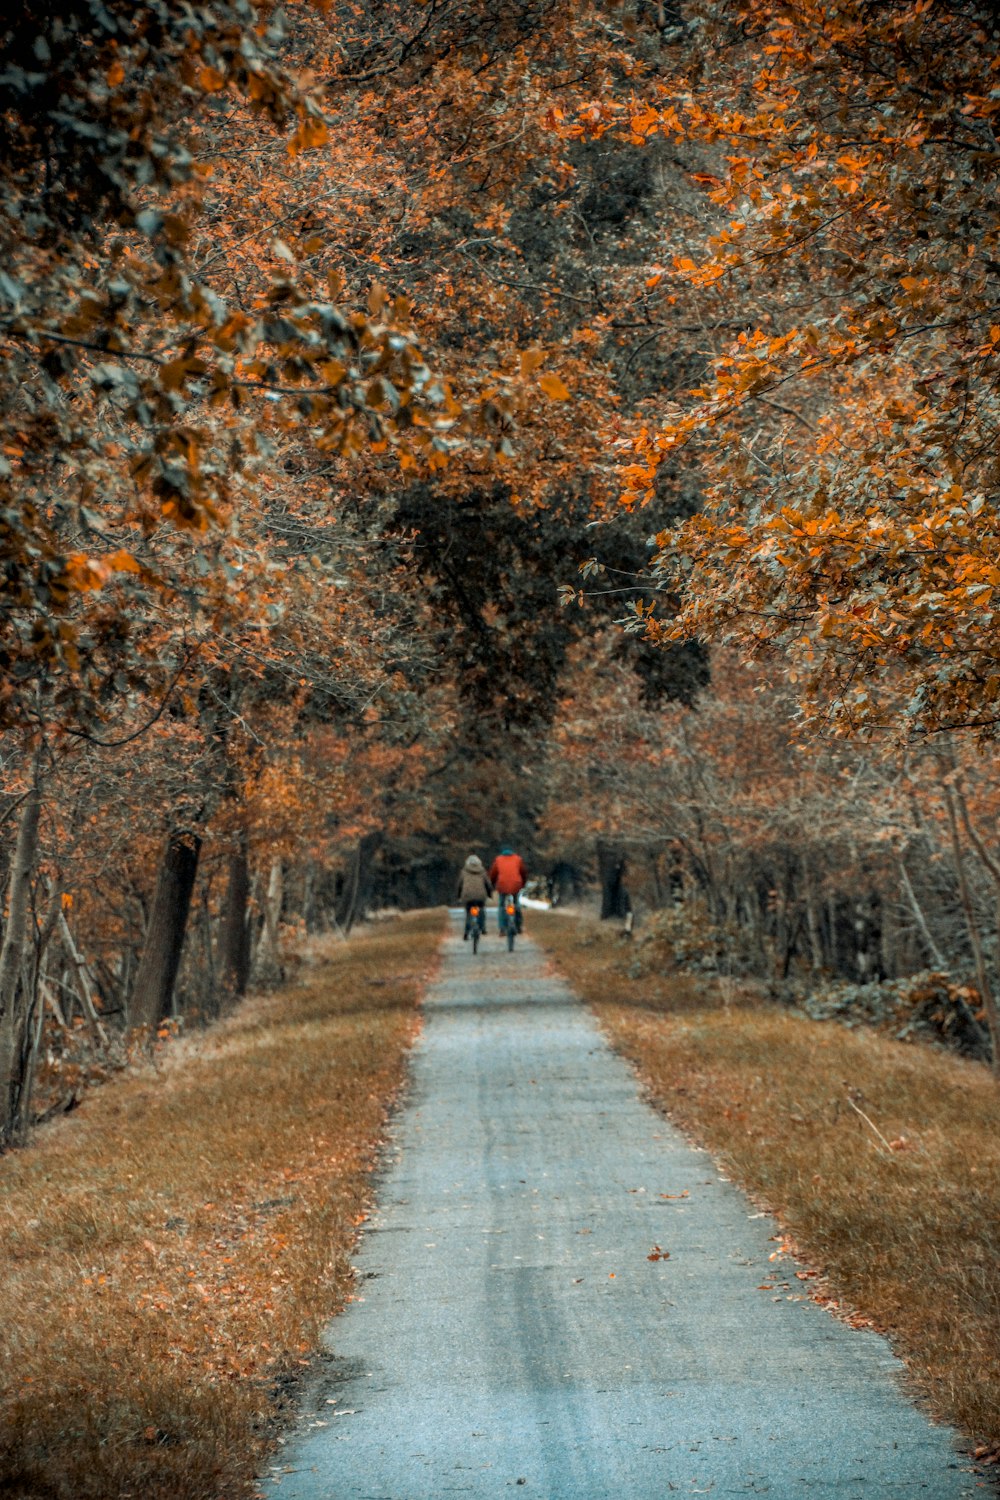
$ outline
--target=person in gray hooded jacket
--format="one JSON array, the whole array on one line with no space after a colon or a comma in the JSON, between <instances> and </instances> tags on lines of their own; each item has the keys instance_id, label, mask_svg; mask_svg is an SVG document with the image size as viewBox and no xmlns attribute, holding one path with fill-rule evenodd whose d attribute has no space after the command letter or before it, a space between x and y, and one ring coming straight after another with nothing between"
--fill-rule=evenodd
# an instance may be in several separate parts
<instances>
[{"instance_id":1,"label":"person in gray hooded jacket","mask_svg":"<svg viewBox=\"0 0 1000 1500\"><path fill-rule=\"evenodd\" d=\"M471 909L474 905L479 907L479 923L481 932L485 932L486 925L485 908L486 901L493 893L494 888L486 872L482 862L477 855L471 854L466 860L460 873L456 900L465 907L466 913L465 929L463 937L466 941L470 935Z\"/></svg>"}]
</instances>

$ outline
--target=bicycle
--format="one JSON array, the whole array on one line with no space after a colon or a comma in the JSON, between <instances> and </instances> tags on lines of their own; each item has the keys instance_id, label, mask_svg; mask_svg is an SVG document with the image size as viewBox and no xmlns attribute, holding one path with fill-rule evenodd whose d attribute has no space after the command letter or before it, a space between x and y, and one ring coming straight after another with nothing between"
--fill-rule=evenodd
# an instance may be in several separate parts
<instances>
[{"instance_id":1,"label":"bicycle","mask_svg":"<svg viewBox=\"0 0 1000 1500\"><path fill-rule=\"evenodd\" d=\"M485 923L485 916L483 908L479 903L470 903L466 909L466 929L467 935L471 935L473 954L477 953L480 938L483 934Z\"/></svg>"},{"instance_id":2,"label":"bicycle","mask_svg":"<svg viewBox=\"0 0 1000 1500\"><path fill-rule=\"evenodd\" d=\"M506 894L501 899L501 933L506 935L508 951L513 951L514 947L516 934L519 928L519 913L518 906L514 894Z\"/></svg>"}]
</instances>

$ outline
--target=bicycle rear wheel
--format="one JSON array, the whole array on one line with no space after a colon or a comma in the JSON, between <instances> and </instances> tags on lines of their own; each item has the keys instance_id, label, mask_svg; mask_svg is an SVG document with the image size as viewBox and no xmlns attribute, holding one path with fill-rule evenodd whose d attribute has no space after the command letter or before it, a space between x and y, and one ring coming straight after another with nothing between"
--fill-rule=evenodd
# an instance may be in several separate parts
<instances>
[{"instance_id":1,"label":"bicycle rear wheel","mask_svg":"<svg viewBox=\"0 0 1000 1500\"><path fill-rule=\"evenodd\" d=\"M479 940L481 935L478 923L473 926L471 935L472 939L472 950L474 954L478 951Z\"/></svg>"}]
</instances>

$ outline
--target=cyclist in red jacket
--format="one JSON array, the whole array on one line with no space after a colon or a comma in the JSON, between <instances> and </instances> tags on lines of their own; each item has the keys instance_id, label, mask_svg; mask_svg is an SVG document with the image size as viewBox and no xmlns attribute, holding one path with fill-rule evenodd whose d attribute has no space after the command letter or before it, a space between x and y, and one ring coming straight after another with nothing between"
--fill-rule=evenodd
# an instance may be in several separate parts
<instances>
[{"instance_id":1,"label":"cyclist in red jacket","mask_svg":"<svg viewBox=\"0 0 1000 1500\"><path fill-rule=\"evenodd\" d=\"M527 873L523 860L506 845L494 859L489 872L489 879L498 893L498 932L504 935L503 916L503 896L514 895L517 914L516 932L521 932L523 924L520 902L520 893L527 881Z\"/></svg>"}]
</instances>

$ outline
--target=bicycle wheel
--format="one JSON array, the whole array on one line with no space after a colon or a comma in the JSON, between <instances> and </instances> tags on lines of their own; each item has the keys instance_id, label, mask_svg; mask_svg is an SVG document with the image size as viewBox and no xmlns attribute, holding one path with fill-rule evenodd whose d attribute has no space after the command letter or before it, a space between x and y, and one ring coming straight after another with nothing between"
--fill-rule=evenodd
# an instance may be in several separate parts
<instances>
[{"instance_id":1,"label":"bicycle wheel","mask_svg":"<svg viewBox=\"0 0 1000 1500\"><path fill-rule=\"evenodd\" d=\"M473 926L471 937L472 937L472 950L474 954L478 951L479 940L481 935L478 923Z\"/></svg>"},{"instance_id":2,"label":"bicycle wheel","mask_svg":"<svg viewBox=\"0 0 1000 1500\"><path fill-rule=\"evenodd\" d=\"M515 940L515 926L512 921L508 921L507 928L507 945L508 951L513 951Z\"/></svg>"}]
</instances>

